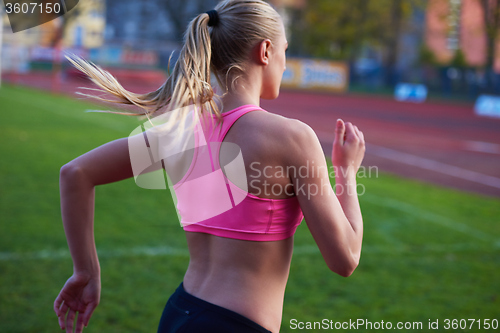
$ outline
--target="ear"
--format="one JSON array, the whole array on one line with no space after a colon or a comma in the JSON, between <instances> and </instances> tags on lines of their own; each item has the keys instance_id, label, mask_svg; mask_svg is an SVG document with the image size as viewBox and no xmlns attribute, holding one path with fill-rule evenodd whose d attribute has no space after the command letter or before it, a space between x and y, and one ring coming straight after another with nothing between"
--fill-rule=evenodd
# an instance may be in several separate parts
<instances>
[{"instance_id":1,"label":"ear","mask_svg":"<svg viewBox=\"0 0 500 333\"><path fill-rule=\"evenodd\" d=\"M272 46L271 40L269 39L265 39L257 45L256 51L256 59L259 65L267 65L269 64L270 50Z\"/></svg>"}]
</instances>

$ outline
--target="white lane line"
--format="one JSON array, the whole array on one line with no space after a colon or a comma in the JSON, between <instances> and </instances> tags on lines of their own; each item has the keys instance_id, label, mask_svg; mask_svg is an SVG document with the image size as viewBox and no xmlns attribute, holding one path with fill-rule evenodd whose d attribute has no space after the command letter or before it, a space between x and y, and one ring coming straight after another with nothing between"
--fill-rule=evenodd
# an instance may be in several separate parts
<instances>
[{"instance_id":1,"label":"white lane line","mask_svg":"<svg viewBox=\"0 0 500 333\"><path fill-rule=\"evenodd\" d=\"M187 249L162 246L156 247L147 247L125 248L114 250L98 250L98 254L100 258L109 258L138 256L153 257L161 256L172 257L189 257L189 253ZM0 262L7 262L5 261L15 262L31 260L46 260L71 259L68 249L61 249L59 250L44 250L32 252L0 252ZM457 243L448 245L438 244L427 244L418 252L427 254L444 252L449 253L458 252L466 250L479 250L478 244L470 243ZM389 246L363 245L363 253L388 253L392 254L403 253L408 253L414 251L409 247L403 247L399 246L393 247ZM307 255L320 253L316 245L299 245L294 247L294 255ZM500 248L500 241L492 245L496 248Z\"/></svg>"},{"instance_id":2,"label":"white lane line","mask_svg":"<svg viewBox=\"0 0 500 333\"><path fill-rule=\"evenodd\" d=\"M498 144L491 143L487 142L475 141L464 141L463 144L465 150L487 153L492 154L500 154L500 145Z\"/></svg>"},{"instance_id":3,"label":"white lane line","mask_svg":"<svg viewBox=\"0 0 500 333\"><path fill-rule=\"evenodd\" d=\"M447 217L425 210L404 202L390 198L378 197L365 194L362 200L381 206L400 211L413 216L422 218L430 222L440 225L483 241L493 242L495 247L500 247L500 240L492 236L481 231Z\"/></svg>"},{"instance_id":4,"label":"white lane line","mask_svg":"<svg viewBox=\"0 0 500 333\"><path fill-rule=\"evenodd\" d=\"M448 164L410 154L379 146L371 144L367 145L367 153L371 154L401 163L418 167L428 170L470 181L500 189L500 178L487 175Z\"/></svg>"},{"instance_id":5,"label":"white lane line","mask_svg":"<svg viewBox=\"0 0 500 333\"><path fill-rule=\"evenodd\" d=\"M487 175L430 159L406 153L372 144L367 144L366 154L371 154L397 162L422 168L424 169L470 181L500 189L500 178ZM500 154L500 145L474 141L464 141L469 143L469 147L473 146L477 149L482 149L482 151L496 152L498 148ZM331 145L333 141L333 132L331 133L324 131L316 131L321 143L327 143ZM329 156L329 151L327 156Z\"/></svg>"},{"instance_id":6,"label":"white lane line","mask_svg":"<svg viewBox=\"0 0 500 333\"><path fill-rule=\"evenodd\" d=\"M111 250L98 250L98 254L100 258L128 257L131 256L181 256L188 257L189 253L187 249L177 248L165 246L159 246L157 247L142 247L126 248ZM29 260L52 259L57 259L70 258L69 250L65 249L61 249L57 250L43 250L32 252L21 253L13 252L0 252L0 261L14 261Z\"/></svg>"}]
</instances>

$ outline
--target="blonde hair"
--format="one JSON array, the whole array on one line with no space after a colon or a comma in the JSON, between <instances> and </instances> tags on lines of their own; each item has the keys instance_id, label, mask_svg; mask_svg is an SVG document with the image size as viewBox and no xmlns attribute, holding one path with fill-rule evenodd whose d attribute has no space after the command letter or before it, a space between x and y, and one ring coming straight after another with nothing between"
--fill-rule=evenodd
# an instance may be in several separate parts
<instances>
[{"instance_id":1,"label":"blonde hair","mask_svg":"<svg viewBox=\"0 0 500 333\"><path fill-rule=\"evenodd\" d=\"M201 114L206 113L214 114L220 119L220 110L215 100L218 98L210 82L212 72L223 91L228 91L229 79L233 85L237 79L245 70L245 64L249 59L251 49L260 42L266 39L276 40L281 32L281 19L278 13L267 3L261 0L226 0L219 3L215 8L219 17L218 23L214 26L208 26L210 16L206 13L200 14L190 22L184 36L184 44L180 52L179 57L171 73L165 83L155 91L144 94L137 94L126 90L121 85L111 74L95 65L75 56L68 57L69 61L77 68L84 73L99 87L98 91L103 91L114 96L117 100L112 100L92 95L82 94L103 101L138 106L144 112L113 112L128 115L144 115L148 117L163 109L167 111L179 109L187 110L186 106L194 104ZM184 122L188 111L181 111L170 122Z\"/></svg>"}]
</instances>

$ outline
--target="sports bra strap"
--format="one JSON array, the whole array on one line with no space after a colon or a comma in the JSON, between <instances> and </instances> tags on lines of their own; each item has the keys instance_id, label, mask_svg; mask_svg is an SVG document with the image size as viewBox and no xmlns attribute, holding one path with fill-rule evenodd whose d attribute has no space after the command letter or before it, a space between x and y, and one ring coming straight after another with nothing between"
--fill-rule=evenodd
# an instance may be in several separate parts
<instances>
[{"instance_id":1,"label":"sports bra strap","mask_svg":"<svg viewBox=\"0 0 500 333\"><path fill-rule=\"evenodd\" d=\"M215 143L216 150L213 155L212 153L209 154L213 171L220 168L218 157L220 151L220 147L225 137L230 129L237 120L244 115L250 112L255 111L266 111L261 108L257 106L253 105L244 105L242 106L222 114L223 119L222 123L219 128L214 129L210 126L208 131L204 133L209 136L205 139L207 143L211 142ZM210 146L208 149L211 150ZM215 158L215 161L212 159Z\"/></svg>"}]
</instances>

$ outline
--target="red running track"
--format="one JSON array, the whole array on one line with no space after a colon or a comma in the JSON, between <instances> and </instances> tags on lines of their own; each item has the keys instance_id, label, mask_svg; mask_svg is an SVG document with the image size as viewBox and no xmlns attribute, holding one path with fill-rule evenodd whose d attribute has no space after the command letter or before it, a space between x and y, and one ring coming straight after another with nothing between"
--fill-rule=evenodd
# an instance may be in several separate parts
<instances>
[{"instance_id":1,"label":"red running track","mask_svg":"<svg viewBox=\"0 0 500 333\"><path fill-rule=\"evenodd\" d=\"M288 117L300 119L311 126L316 132L322 144L326 154L330 156L336 120L338 118L354 123L364 132L367 145L366 157L363 163L366 166L377 166L379 170L397 174L402 176L458 189L493 196L500 197L500 120L475 116L472 105L458 105L430 102L419 104L398 102L388 97L380 97L349 95L331 95L288 91L284 91L276 101L263 101L263 107Z\"/></svg>"},{"instance_id":2,"label":"red running track","mask_svg":"<svg viewBox=\"0 0 500 333\"><path fill-rule=\"evenodd\" d=\"M336 119L341 118L355 124L364 132L367 143L366 157L363 163L366 166L376 166L380 170L415 179L466 191L474 192L490 196L500 197L500 119L479 117L474 114L473 105L464 105L429 102L418 104L398 102L388 97L361 96L349 94L345 95L332 95L306 92L282 91L278 100L262 101L262 106L268 110L288 117L298 119L310 125L316 132L327 156L330 156ZM42 73L31 73L23 75L4 75L5 81L66 93L73 95L79 86L89 86L88 81L66 80L62 83L52 79L50 75ZM144 92L156 89L162 82L137 82L124 82L125 87L135 92Z\"/></svg>"}]
</instances>

